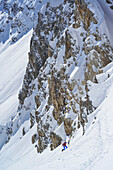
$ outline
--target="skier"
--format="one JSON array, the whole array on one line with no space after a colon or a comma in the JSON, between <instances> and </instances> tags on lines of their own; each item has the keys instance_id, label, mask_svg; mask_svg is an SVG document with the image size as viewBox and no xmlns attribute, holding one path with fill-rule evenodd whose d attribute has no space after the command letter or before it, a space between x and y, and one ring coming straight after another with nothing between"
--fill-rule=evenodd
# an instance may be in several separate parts
<instances>
[{"instance_id":1,"label":"skier","mask_svg":"<svg viewBox=\"0 0 113 170\"><path fill-rule=\"evenodd\" d=\"M63 146L62 152L63 151L68 148L66 145L67 142L65 142L61 145Z\"/></svg>"}]
</instances>

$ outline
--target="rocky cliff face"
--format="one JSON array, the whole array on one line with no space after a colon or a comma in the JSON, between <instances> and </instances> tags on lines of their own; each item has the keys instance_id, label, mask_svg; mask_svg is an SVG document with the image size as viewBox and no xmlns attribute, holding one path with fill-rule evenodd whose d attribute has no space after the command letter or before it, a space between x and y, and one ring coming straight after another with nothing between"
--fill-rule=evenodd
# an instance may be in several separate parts
<instances>
[{"instance_id":1,"label":"rocky cliff face","mask_svg":"<svg viewBox=\"0 0 113 170\"><path fill-rule=\"evenodd\" d=\"M90 98L89 91L90 81L94 83L98 83L96 76L102 72L102 68L111 62L113 58L113 50L107 37L104 33L103 35L99 32L98 23L99 23L98 16L95 16L93 12L89 9L89 3L85 3L85 1L81 1L77 0L75 1L65 1L57 7L51 7L50 2L45 7L45 11L39 12L38 17L38 23L31 41L31 50L29 56L29 61L26 75L25 80L27 85L34 81L34 79L36 80L34 86L36 85L37 87L35 98L35 108L34 112L30 114L31 123L31 127L37 124L37 129L35 133L32 138L32 143L36 143L37 151L42 152L50 143L51 151L63 142L62 141L66 139L66 136L71 137L74 131L81 127L83 128L83 135L85 132L85 127L88 121L88 116L99 106L93 104L93 102ZM32 88L31 86L27 88L23 84L23 90L20 94L20 101L23 105L25 99L28 94L28 90ZM27 76L30 75L30 79Z\"/></svg>"},{"instance_id":2,"label":"rocky cliff face","mask_svg":"<svg viewBox=\"0 0 113 170\"><path fill-rule=\"evenodd\" d=\"M32 142L40 153L49 145L52 150L59 146L61 142L67 139L70 140L74 132L81 128L84 135L89 115L97 108L100 103L95 104L91 95L91 90L92 84L98 84L98 75L103 72L103 68L113 60L113 50L108 39L107 35L101 32L99 26L101 22L96 14L92 10L90 2L86 2L85 0L76 0L66 1L64 0L59 6L53 6L48 2L38 13L38 22L34 30L30 46L29 61L27 67L22 89L19 94L19 98L20 104L18 108L18 115L15 122L16 126L20 126L26 119L30 119L30 128L35 127L35 132L32 137ZM24 134L26 133L26 128L23 128ZM110 5L110 0L106 2ZM8 134L15 133L12 132Z\"/></svg>"},{"instance_id":3,"label":"rocky cliff face","mask_svg":"<svg viewBox=\"0 0 113 170\"><path fill-rule=\"evenodd\" d=\"M1 42L5 43L8 39L9 40L11 44L12 43L16 42L18 40L31 29L35 26L35 21L37 21L38 15L37 16L38 11L41 7L46 1L46 0L41 1L39 0L9 0L1 0L0 3L0 42Z\"/></svg>"},{"instance_id":4,"label":"rocky cliff face","mask_svg":"<svg viewBox=\"0 0 113 170\"><path fill-rule=\"evenodd\" d=\"M113 1L111 0L106 0L106 3L108 3L110 8L113 10Z\"/></svg>"}]
</instances>

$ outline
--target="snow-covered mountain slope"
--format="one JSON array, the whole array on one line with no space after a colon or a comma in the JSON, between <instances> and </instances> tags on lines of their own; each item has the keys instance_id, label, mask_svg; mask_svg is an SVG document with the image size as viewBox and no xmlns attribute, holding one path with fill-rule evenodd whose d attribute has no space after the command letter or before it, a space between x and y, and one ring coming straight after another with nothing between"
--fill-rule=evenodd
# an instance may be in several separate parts
<instances>
[{"instance_id":1,"label":"snow-covered mountain slope","mask_svg":"<svg viewBox=\"0 0 113 170\"><path fill-rule=\"evenodd\" d=\"M8 40L10 40L9 43L13 43L15 42L25 34L30 31L37 22L38 16L38 12L45 3L49 1L53 6L57 5L63 0L59 0L57 3L53 3L55 2L51 0L14 0L1 0L0 3L0 42L6 43L5 42Z\"/></svg>"},{"instance_id":2,"label":"snow-covered mountain slope","mask_svg":"<svg viewBox=\"0 0 113 170\"><path fill-rule=\"evenodd\" d=\"M33 26L33 23L35 28L35 22L37 22L38 14L38 12L43 5L43 9L44 8L43 4L46 4L47 0L39 1L12 1L8 1L2 0L4 1L0 1L0 17L1 27L0 36L0 65L1 63L0 76L1 81L0 88L1 91L0 96L0 133L1 131L0 136L1 140L0 143L0 147L9 140L6 134L11 132L12 121L16 118L14 117L18 117L17 112L19 103L18 98L19 91L22 87L22 79L24 79L25 70L27 65L28 59L28 54L30 46L30 40L32 35L32 31L28 32ZM13 130L13 135L17 130L18 122L21 122L18 118L17 118ZM54 1L50 0L51 5L54 7L58 5L63 1L61 0L56 3ZM28 116L25 115L23 119L22 117L22 122L26 120ZM22 23L19 25L20 21Z\"/></svg>"},{"instance_id":3,"label":"snow-covered mountain slope","mask_svg":"<svg viewBox=\"0 0 113 170\"><path fill-rule=\"evenodd\" d=\"M19 91L22 87L22 81L24 77L25 71L25 69L27 65L28 60L27 56L29 51L30 41L32 34L32 29L31 31L14 44L8 47L2 52L0 54L0 82L1 80L0 87L0 125L5 125L9 120L13 118L17 111L18 105L18 95ZM2 49L2 46L1 47Z\"/></svg>"},{"instance_id":4,"label":"snow-covered mountain slope","mask_svg":"<svg viewBox=\"0 0 113 170\"><path fill-rule=\"evenodd\" d=\"M113 36L112 23L113 17L112 0L96 0L92 1L88 0L61 0L57 2L54 0L37 1L16 1L16 5L14 1L1 1L1 21L10 27L9 32L5 29L0 33L1 39L0 49L1 53L0 58L1 70L1 79L3 83L1 83L1 99L0 108L2 109L0 124L0 169L10 170L17 169L60 169L80 169L84 170L91 169L102 170L101 162L105 161L113 154L109 152L113 147L112 143L113 133L112 127L113 119L112 113L113 77ZM66 140L69 144L68 149L62 153L61 150L61 143ZM33 25L32 16L34 17L34 27L29 49L28 45L32 31L28 32ZM10 17L10 15L14 17L14 20L9 20L5 22L4 18ZM23 21L22 27L18 24L20 20ZM28 59L27 61L27 54L29 50ZM19 95L19 101L16 99ZM8 71L4 71L8 67ZM5 8L2 7L5 3ZM27 32L29 33L22 37ZM15 27L15 20L17 23ZM9 28L5 26L3 28ZM109 169L112 168L112 164ZM18 40L21 36L22 38ZM25 74L23 79L24 72Z\"/></svg>"},{"instance_id":5,"label":"snow-covered mountain slope","mask_svg":"<svg viewBox=\"0 0 113 170\"><path fill-rule=\"evenodd\" d=\"M18 103L19 105L18 96L19 91L22 87L22 81L24 77L25 71L26 66L27 66L28 59L27 55L28 57L29 48L31 36L33 31L32 30L29 32L19 40L19 41L12 45L8 46L6 45L7 43L3 45L1 46L0 63L1 67L0 68L0 81L1 79L0 88L0 147L4 145L4 144L7 140L8 139L6 134L8 129L7 128L10 123L14 118L17 115ZM5 50L2 51L2 46L4 50L4 45L5 45ZM4 131L5 129L5 133Z\"/></svg>"},{"instance_id":6,"label":"snow-covered mountain slope","mask_svg":"<svg viewBox=\"0 0 113 170\"><path fill-rule=\"evenodd\" d=\"M65 1L57 7L52 7L48 2L44 10L39 11L38 22L32 37L29 56L29 61L22 89L19 94L20 106L19 105L21 116L29 115L31 125L30 128L36 125L36 129L32 138L32 143L36 143L37 152L42 152L50 143L51 150L52 150L59 146L66 138L68 136L70 141L70 139L75 130L77 132L80 127L83 128L83 135L89 121L89 116L101 104L105 97L107 92L108 85L106 82L105 87L99 84L98 76L103 72L103 68L113 60L113 51L111 43L112 43L112 39L109 40L108 32L112 35L109 29L106 33L106 23L104 18L103 7L95 0L96 5L92 3L85 3L85 1ZM96 87L98 91L95 95L94 90ZM108 4L103 2L104 8ZM97 102L96 98L102 95ZM112 15L112 10L108 7L108 8ZM100 88L103 88L101 93ZM108 79L109 75L105 78ZM49 18L51 14L52 18ZM104 23L105 27L102 27Z\"/></svg>"},{"instance_id":7,"label":"snow-covered mountain slope","mask_svg":"<svg viewBox=\"0 0 113 170\"><path fill-rule=\"evenodd\" d=\"M73 137L69 145L67 150L65 152L61 152L62 146L60 146L56 149L50 153L50 149L48 148L41 154L37 154L35 151L34 147L29 139L29 138L34 132L35 127L33 127L19 142L18 140L19 132L20 134L22 129L21 128L16 134L10 141L6 146L4 146L0 153L0 169L5 170L16 170L14 169L21 170L27 170L25 169L32 170L30 169L37 170L46 170L44 169L51 170L53 169L58 170L56 169L65 170L75 170L73 169L80 170L108 170L106 169L112 170L113 168L112 160L113 150L113 130L112 126L113 122L113 116L112 112L113 108L112 102L113 90L113 72L112 74L109 81L111 84L110 88L109 88L105 99L95 112L93 114L90 119L89 126L84 136L81 137L81 129L78 134L73 134ZM108 66L107 68L107 72L113 70L113 63L111 63L109 68ZM101 80L107 76L103 73L101 76ZM96 119L92 119L95 114ZM95 92L96 94L96 90L95 88Z\"/></svg>"},{"instance_id":8,"label":"snow-covered mountain slope","mask_svg":"<svg viewBox=\"0 0 113 170\"><path fill-rule=\"evenodd\" d=\"M113 1L109 1L111 2L110 7L106 2L108 1L97 0L98 4L97 2L97 6L100 10L101 15L100 20L101 18L101 23L100 27L101 31L104 30L108 37L113 47L113 36L110 35L113 34L113 28L112 30L113 26L113 22L111 22L113 19L113 9L111 8L110 10L111 5L113 8Z\"/></svg>"}]
</instances>

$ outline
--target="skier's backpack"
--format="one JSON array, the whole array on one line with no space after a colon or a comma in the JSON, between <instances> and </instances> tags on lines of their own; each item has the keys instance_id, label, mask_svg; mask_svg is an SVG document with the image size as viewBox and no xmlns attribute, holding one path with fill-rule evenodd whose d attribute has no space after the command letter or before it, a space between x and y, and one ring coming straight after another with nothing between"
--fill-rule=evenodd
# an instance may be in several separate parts
<instances>
[{"instance_id":1,"label":"skier's backpack","mask_svg":"<svg viewBox=\"0 0 113 170\"><path fill-rule=\"evenodd\" d=\"M66 146L66 142L65 142L61 145Z\"/></svg>"}]
</instances>

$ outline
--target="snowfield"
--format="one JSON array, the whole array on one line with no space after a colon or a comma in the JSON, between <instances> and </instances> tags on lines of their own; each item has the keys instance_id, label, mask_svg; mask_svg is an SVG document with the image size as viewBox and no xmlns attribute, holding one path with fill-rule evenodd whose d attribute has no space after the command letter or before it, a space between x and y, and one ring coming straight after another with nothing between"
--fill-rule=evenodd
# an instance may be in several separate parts
<instances>
[{"instance_id":1,"label":"snowfield","mask_svg":"<svg viewBox=\"0 0 113 170\"><path fill-rule=\"evenodd\" d=\"M22 83L24 76L28 60L28 54L30 46L30 41L32 33L32 29L28 34L24 35L19 41L12 45L8 46L8 42L7 41L5 45L1 43L0 63L0 105L0 125L5 125L8 120L10 119L16 114L18 106L18 93L22 86Z\"/></svg>"}]
</instances>

